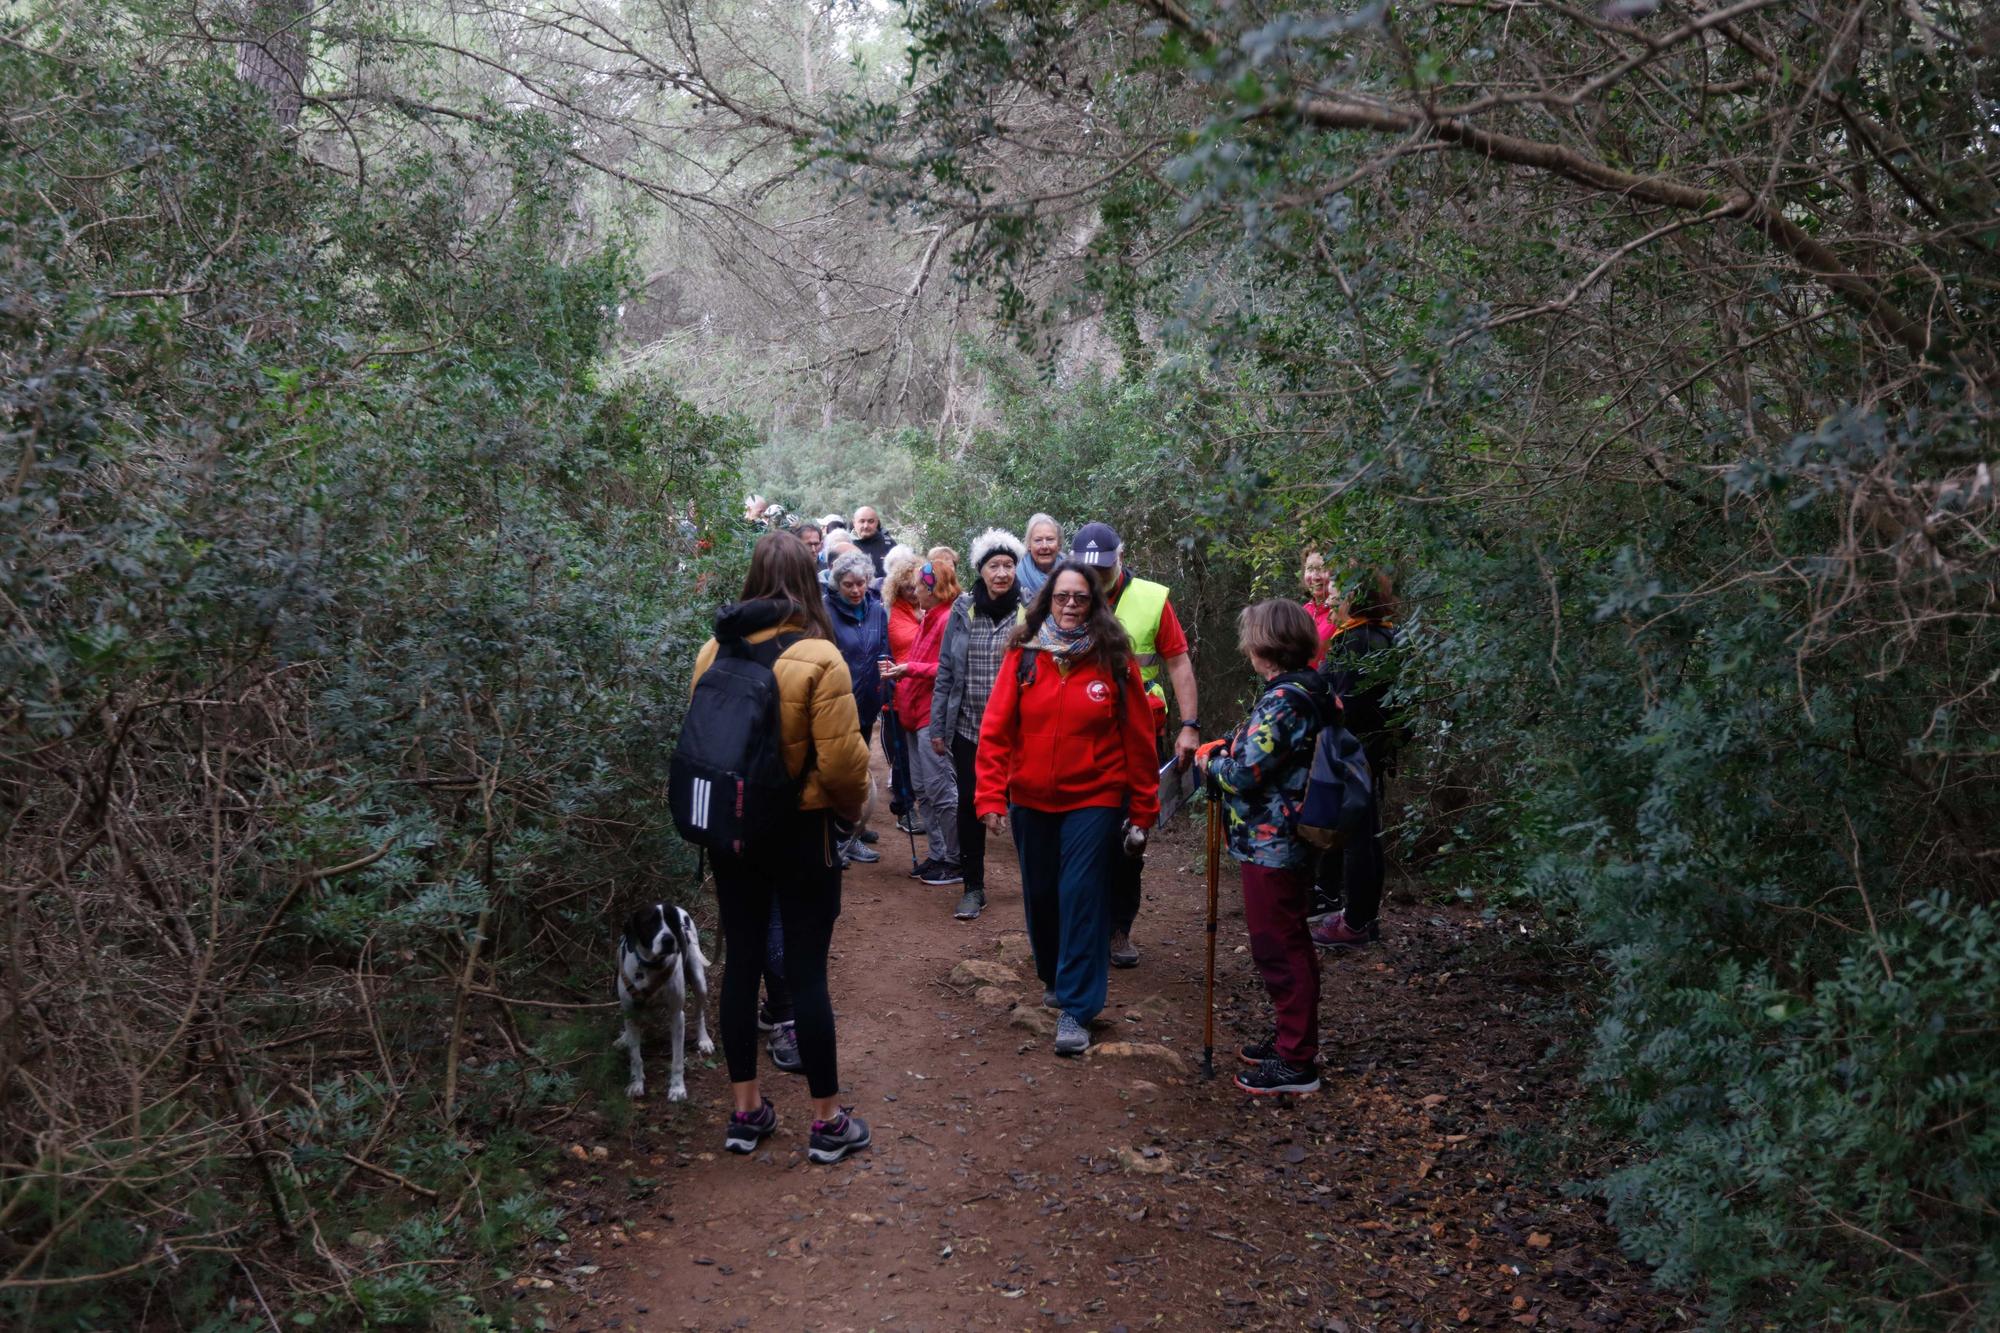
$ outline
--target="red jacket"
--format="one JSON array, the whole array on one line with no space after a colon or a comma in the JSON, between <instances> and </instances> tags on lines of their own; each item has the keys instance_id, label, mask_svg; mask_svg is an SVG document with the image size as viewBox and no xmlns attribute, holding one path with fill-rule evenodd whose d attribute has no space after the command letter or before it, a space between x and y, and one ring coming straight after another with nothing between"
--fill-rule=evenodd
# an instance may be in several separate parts
<instances>
[{"instance_id":1,"label":"red jacket","mask_svg":"<svg viewBox=\"0 0 2000 1333\"><path fill-rule=\"evenodd\" d=\"M1158 777L1152 713L1136 663L1128 665L1122 689L1094 659L1066 673L1039 652L1028 685L1018 685L1021 649L1008 650L989 696L977 748L975 814L1004 814L1010 802L1040 811L1061 812L1096 807L1119 807L1139 827L1150 827L1158 815Z\"/></svg>"},{"instance_id":2,"label":"red jacket","mask_svg":"<svg viewBox=\"0 0 2000 1333\"><path fill-rule=\"evenodd\" d=\"M895 699L896 715L904 727L914 730L929 725L942 639L949 620L948 607L939 607L924 616L918 626L916 636L901 660L907 672L897 683Z\"/></svg>"},{"instance_id":3,"label":"red jacket","mask_svg":"<svg viewBox=\"0 0 2000 1333\"><path fill-rule=\"evenodd\" d=\"M888 635L892 658L898 662L908 661L910 649L920 631L923 616L912 604L899 598L889 599Z\"/></svg>"}]
</instances>

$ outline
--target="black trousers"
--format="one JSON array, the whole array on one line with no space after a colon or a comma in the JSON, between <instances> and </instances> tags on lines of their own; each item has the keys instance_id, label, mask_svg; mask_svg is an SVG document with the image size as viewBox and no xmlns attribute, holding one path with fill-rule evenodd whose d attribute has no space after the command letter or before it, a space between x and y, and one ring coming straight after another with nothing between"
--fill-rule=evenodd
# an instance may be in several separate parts
<instances>
[{"instance_id":1,"label":"black trousers","mask_svg":"<svg viewBox=\"0 0 2000 1333\"><path fill-rule=\"evenodd\" d=\"M758 990L765 973L771 919L774 912L782 919L784 984L790 990L796 1036L812 1097L833 1097L839 1090L834 1019L828 990L827 965L833 927L841 909L841 873L829 815L823 811L800 812L793 825L770 836L763 847L743 857L718 852L712 857L725 952L719 1024L731 1082L746 1082L756 1077L759 1046L757 1023Z\"/></svg>"},{"instance_id":2,"label":"black trousers","mask_svg":"<svg viewBox=\"0 0 2000 1333\"><path fill-rule=\"evenodd\" d=\"M951 742L951 752L958 793L957 819L961 866L966 891L984 891L986 828L975 813L977 741L954 733Z\"/></svg>"},{"instance_id":3,"label":"black trousers","mask_svg":"<svg viewBox=\"0 0 2000 1333\"><path fill-rule=\"evenodd\" d=\"M1374 777L1374 798L1367 813L1362 832L1341 847L1331 848L1321 854L1314 885L1314 913L1318 914L1339 907L1343 909L1348 926L1359 929L1373 923L1378 915L1386 874L1386 862L1381 843L1381 818L1384 796L1384 781L1378 769Z\"/></svg>"}]
</instances>

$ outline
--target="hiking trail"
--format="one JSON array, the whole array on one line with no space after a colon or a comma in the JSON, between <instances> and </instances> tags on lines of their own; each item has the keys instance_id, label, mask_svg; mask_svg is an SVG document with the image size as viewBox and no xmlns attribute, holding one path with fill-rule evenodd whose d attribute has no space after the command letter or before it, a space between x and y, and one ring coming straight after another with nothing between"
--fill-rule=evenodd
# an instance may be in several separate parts
<instances>
[{"instance_id":1,"label":"hiking trail","mask_svg":"<svg viewBox=\"0 0 2000 1333\"><path fill-rule=\"evenodd\" d=\"M1218 951L1216 1077L1201 1079L1204 884L1198 807L1158 837L1148 861L1138 969L1116 971L1090 1056L1057 1058L1028 953L1011 845L989 843L989 907L976 923L951 918L960 890L909 880L909 843L883 814L879 864L849 869L831 963L845 1099L872 1125L873 1149L829 1168L805 1161L809 1109L803 1080L762 1069L782 1127L757 1155L734 1158L720 1148L729 1092L724 1068L689 1051L688 1103L664 1102L665 1040L648 1045L659 1088L617 1133L586 1111L565 1131L599 1160L563 1159L550 1188L568 1202L567 1243L543 1245L537 1269L515 1279L522 1300L548 1307L549 1328L647 1330L1254 1329L1683 1328L1691 1318L1620 1253L1596 1203L1563 1197L1559 1170L1542 1180L1521 1163L1574 1085L1573 1072L1551 1056L1549 985L1489 941L1504 921L1392 898L1379 947L1323 960L1323 1090L1303 1099L1250 1098L1231 1086L1238 1044L1266 1036L1269 1009L1248 955L1234 865L1225 860Z\"/></svg>"}]
</instances>

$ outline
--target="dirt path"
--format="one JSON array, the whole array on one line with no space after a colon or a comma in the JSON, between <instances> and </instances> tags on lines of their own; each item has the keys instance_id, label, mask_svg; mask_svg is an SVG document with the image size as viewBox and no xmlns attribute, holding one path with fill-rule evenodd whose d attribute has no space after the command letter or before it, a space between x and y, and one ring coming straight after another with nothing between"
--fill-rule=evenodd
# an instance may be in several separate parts
<instances>
[{"instance_id":1,"label":"dirt path","mask_svg":"<svg viewBox=\"0 0 2000 1333\"><path fill-rule=\"evenodd\" d=\"M767 1151L743 1160L720 1151L727 1074L690 1060L690 1103L674 1108L657 1099L597 1146L608 1158L555 1184L573 1200L568 1242L545 1253L541 1276L518 1279L524 1302L550 1281L575 1293L549 1311L554 1328L860 1330L1207 1328L1423 1329L1455 1327L1668 1328L1688 1322L1620 1256L1595 1207L1563 1198L1555 1183L1521 1179L1520 1150L1571 1081L1544 1061L1550 1035L1529 1022L1538 987L1480 938L1496 929L1467 914L1401 904L1386 921L1382 947L1328 964L1322 1012L1334 1037L1322 1093L1290 1103L1241 1096L1227 1085L1234 1044L1263 1036L1269 1015L1249 959L1233 877L1225 867L1218 987L1218 1076L1200 1079L1203 947L1198 828L1171 829L1149 859L1140 969L1116 972L1098 1041L1132 1043L1142 1054L1054 1057L1026 948L1011 849L996 845L986 915L969 925L950 918L958 892L908 880L908 842L887 828L879 866L850 869L832 963L844 1085L874 1131L874 1150L827 1169L804 1161L808 1106L802 1079L769 1076L783 1125ZM969 984L967 961L1013 968L1019 983Z\"/></svg>"}]
</instances>

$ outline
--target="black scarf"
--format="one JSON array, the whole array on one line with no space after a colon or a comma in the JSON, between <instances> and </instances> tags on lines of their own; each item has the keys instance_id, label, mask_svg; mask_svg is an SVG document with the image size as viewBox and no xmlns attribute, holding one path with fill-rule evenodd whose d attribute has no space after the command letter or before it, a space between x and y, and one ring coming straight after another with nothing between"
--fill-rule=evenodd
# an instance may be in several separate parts
<instances>
[{"instance_id":1,"label":"black scarf","mask_svg":"<svg viewBox=\"0 0 2000 1333\"><path fill-rule=\"evenodd\" d=\"M993 597L982 579L976 580L973 588L974 606L976 613L998 622L1016 615L1020 602L1020 591L1018 583L1011 586L1005 594L998 598Z\"/></svg>"}]
</instances>

